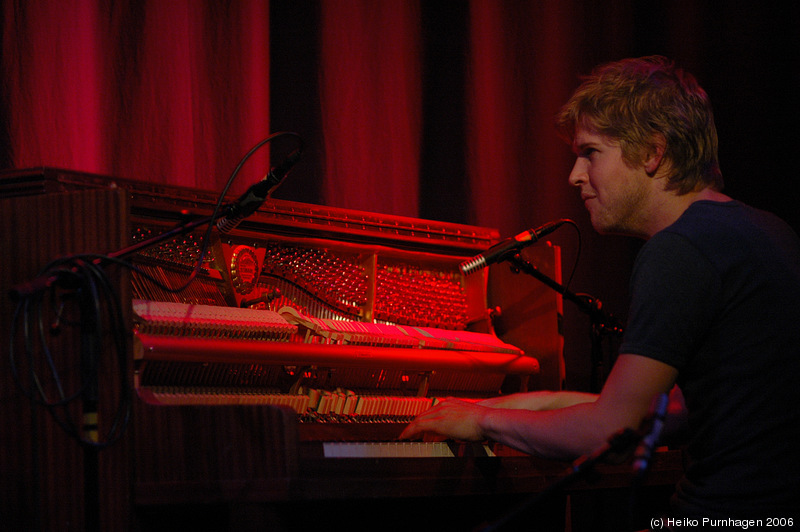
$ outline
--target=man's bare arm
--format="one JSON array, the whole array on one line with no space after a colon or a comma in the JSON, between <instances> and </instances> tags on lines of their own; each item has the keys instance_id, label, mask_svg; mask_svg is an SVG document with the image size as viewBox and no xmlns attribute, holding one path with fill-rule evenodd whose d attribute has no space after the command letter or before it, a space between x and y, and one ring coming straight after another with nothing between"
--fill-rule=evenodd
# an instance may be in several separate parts
<instances>
[{"instance_id":1,"label":"man's bare arm","mask_svg":"<svg viewBox=\"0 0 800 532\"><path fill-rule=\"evenodd\" d=\"M428 432L451 438L469 441L493 440L533 454L549 457L570 459L597 449L614 433L625 428L638 428L649 409L654 396L672 389L678 370L668 365L639 355L620 355L612 370L600 395L595 401L582 402L561 408L542 411L477 404L454 400L445 401L416 418L400 436L405 439L417 438Z\"/></svg>"}]
</instances>

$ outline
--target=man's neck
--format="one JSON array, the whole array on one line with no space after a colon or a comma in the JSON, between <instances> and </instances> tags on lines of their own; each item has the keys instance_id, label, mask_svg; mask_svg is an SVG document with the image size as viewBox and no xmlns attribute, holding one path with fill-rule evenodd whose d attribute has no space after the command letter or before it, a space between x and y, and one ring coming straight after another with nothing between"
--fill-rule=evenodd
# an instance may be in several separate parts
<instances>
[{"instance_id":1,"label":"man's neck","mask_svg":"<svg viewBox=\"0 0 800 532\"><path fill-rule=\"evenodd\" d=\"M654 211L657 215L653 217L647 231L648 238L660 231L673 224L689 207L693 203L703 200L721 202L731 201L730 197L718 191L708 188L704 188L699 191L678 195L671 191L665 191L661 199L657 204Z\"/></svg>"}]
</instances>

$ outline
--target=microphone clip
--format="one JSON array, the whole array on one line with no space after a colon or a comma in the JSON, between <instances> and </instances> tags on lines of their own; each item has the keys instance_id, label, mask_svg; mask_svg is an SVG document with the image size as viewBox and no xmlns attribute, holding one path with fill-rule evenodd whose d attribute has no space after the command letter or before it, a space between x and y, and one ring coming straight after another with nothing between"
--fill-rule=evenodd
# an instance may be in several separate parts
<instances>
[{"instance_id":1,"label":"microphone clip","mask_svg":"<svg viewBox=\"0 0 800 532\"><path fill-rule=\"evenodd\" d=\"M254 213L266 200L283 181L300 158L302 149L298 148L291 153L278 165L272 168L262 180L253 185L233 203L227 206L224 213L217 219L216 226L221 233L228 233L236 227L240 222Z\"/></svg>"}]
</instances>

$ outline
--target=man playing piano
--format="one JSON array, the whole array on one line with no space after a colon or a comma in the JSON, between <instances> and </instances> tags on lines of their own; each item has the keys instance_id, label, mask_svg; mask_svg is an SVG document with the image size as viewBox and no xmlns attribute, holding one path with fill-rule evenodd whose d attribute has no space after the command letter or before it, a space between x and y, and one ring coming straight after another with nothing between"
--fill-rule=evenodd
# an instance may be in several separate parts
<instances>
[{"instance_id":1,"label":"man playing piano","mask_svg":"<svg viewBox=\"0 0 800 532\"><path fill-rule=\"evenodd\" d=\"M676 515L697 518L796 518L800 500L800 368L800 240L790 227L775 217L735 201L721 192L723 184L717 158L717 137L710 101L695 79L661 56L625 60L602 66L587 77L559 114L559 126L571 142L577 158L568 181L578 189L594 227L599 233L628 235L645 239L632 273L629 319L617 359L599 395L571 392L533 392L496 398L473 404L450 399L419 416L400 435L407 440L429 433L466 441L494 440L545 457L571 459L603 447L610 436L625 428L639 428L655 396L673 390L669 416L687 422L689 464L672 500Z\"/></svg>"}]
</instances>

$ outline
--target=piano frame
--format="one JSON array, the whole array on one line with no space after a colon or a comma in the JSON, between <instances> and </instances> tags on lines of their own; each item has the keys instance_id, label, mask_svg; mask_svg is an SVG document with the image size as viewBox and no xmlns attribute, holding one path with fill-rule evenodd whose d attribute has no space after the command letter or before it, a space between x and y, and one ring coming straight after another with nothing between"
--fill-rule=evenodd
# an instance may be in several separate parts
<instances>
[{"instance_id":1,"label":"piano frame","mask_svg":"<svg viewBox=\"0 0 800 532\"><path fill-rule=\"evenodd\" d=\"M2 445L0 451L0 512L8 529L146 530L173 512L169 508L192 508L184 515L191 515L200 507L245 508L242 519L230 518L228 525L240 527L246 522L266 520L264 506L296 509L298 504L341 506L344 501L377 501L507 497L539 492L563 475L565 465L501 449L493 456L463 455L447 459L425 458L371 459L322 457L319 442L326 430L341 438L336 427L299 426L294 412L278 406L153 406L133 395L131 423L121 440L98 452L66 436L44 409L35 407L19 392L8 370L0 372ZM10 287L30 280L52 258L70 253L115 251L129 246L131 225L144 218L172 224L187 201L207 211L216 198L210 193L49 168L7 172L0 177L0 242L13 259L6 260L0 277L4 297ZM426 257L440 253L442 240L455 259L472 256L497 241L496 230L276 201L270 202L237 229L239 237L267 233L308 241L344 239L343 246L367 246L382 250L393 249ZM475 275L468 290L473 307L483 310L473 318L479 331L495 328L501 338L527 351L535 351L543 372L534 378L534 386L557 389L564 375L559 332L560 300L555 294L546 312L526 306L526 295L549 292L537 282L494 267L492 275ZM680 475L680 456L673 452L657 456L650 482L658 485L673 484ZM98 381L111 384L121 371L130 390L135 390L133 345L130 341L124 368L101 360ZM112 385L99 387L97 422L101 434L115 414L111 409L122 391ZM131 324L129 273L112 271L127 322ZM604 486L624 486L630 479L626 468L603 469ZM58 356L78 358L72 336L52 338ZM9 338L14 304L5 296L0 307L4 338ZM486 308L509 307L522 316L542 316L523 325L509 312L491 320ZM551 251L544 267L552 273L561 268ZM0 364L4 369L9 361L8 343L3 341ZM387 425L385 439L395 437L400 427ZM586 482L575 489L596 488ZM358 440L358 428L349 437ZM486 295L487 283L494 289Z\"/></svg>"}]
</instances>

